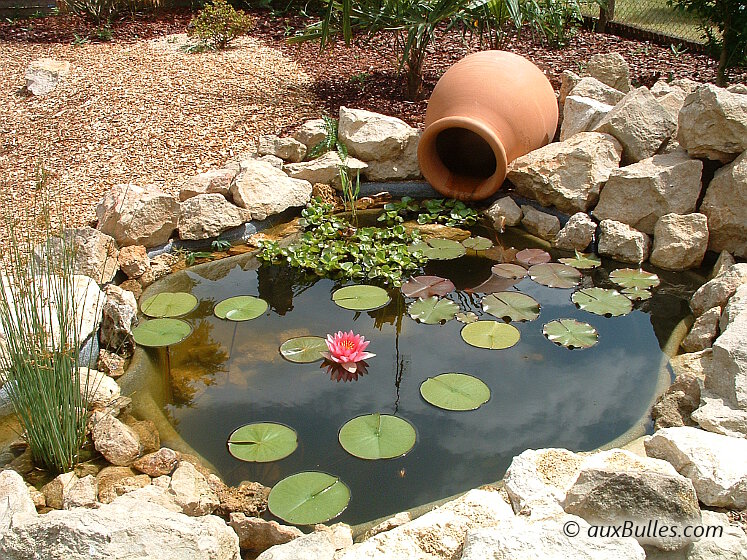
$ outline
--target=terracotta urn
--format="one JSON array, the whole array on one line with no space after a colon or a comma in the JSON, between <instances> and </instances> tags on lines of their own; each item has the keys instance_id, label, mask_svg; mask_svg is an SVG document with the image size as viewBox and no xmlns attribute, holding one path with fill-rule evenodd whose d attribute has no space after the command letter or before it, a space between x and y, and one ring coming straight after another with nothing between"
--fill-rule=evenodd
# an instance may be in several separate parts
<instances>
[{"instance_id":1,"label":"terracotta urn","mask_svg":"<svg viewBox=\"0 0 747 560\"><path fill-rule=\"evenodd\" d=\"M553 139L558 121L558 107L554 91L549 81L538 67L523 57L508 52L492 50L475 53L466 57L448 69L438 82L429 100L425 118L425 129L419 143L418 158L422 173L434 189L448 197L463 200L479 200L489 197L501 187L506 175L508 163L517 158L548 143Z\"/></svg>"}]
</instances>

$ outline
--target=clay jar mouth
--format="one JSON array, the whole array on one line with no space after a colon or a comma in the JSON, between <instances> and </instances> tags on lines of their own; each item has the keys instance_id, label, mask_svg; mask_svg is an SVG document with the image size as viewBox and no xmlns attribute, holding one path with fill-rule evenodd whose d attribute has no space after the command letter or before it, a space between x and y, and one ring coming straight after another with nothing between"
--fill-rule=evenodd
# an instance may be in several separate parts
<instances>
[{"instance_id":1,"label":"clay jar mouth","mask_svg":"<svg viewBox=\"0 0 747 560\"><path fill-rule=\"evenodd\" d=\"M426 127L418 147L418 155L423 175L437 191L447 196L463 200L478 200L488 197L499 188L505 178L507 163L504 147L497 135L479 120L468 117L449 116L438 120Z\"/></svg>"}]
</instances>

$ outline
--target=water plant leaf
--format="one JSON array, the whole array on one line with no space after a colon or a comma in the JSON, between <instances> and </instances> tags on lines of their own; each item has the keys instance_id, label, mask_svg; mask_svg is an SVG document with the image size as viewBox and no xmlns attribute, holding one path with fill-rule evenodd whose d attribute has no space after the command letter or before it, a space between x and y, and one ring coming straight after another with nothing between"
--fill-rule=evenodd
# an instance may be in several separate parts
<instances>
[{"instance_id":1,"label":"water plant leaf","mask_svg":"<svg viewBox=\"0 0 747 560\"><path fill-rule=\"evenodd\" d=\"M180 342L192 333L192 327L186 322L180 319L166 318L159 318L150 320L142 321L132 330L134 341L138 344L145 347L163 347L172 345Z\"/></svg>"},{"instance_id":2,"label":"water plant leaf","mask_svg":"<svg viewBox=\"0 0 747 560\"><path fill-rule=\"evenodd\" d=\"M369 460L386 459L403 456L414 447L416 440L416 432L413 426L405 420L396 416L374 413L353 418L342 426L338 438L341 445L347 452L356 457Z\"/></svg>"},{"instance_id":3,"label":"water plant leaf","mask_svg":"<svg viewBox=\"0 0 747 560\"><path fill-rule=\"evenodd\" d=\"M443 299L433 296L433 297L422 299L412 303L408 308L408 312L412 318L426 324L438 324L453 319L459 310L459 306L454 302L448 299Z\"/></svg>"},{"instance_id":4,"label":"water plant leaf","mask_svg":"<svg viewBox=\"0 0 747 560\"><path fill-rule=\"evenodd\" d=\"M647 289L635 287L636 288L626 288L622 290L622 293L632 301L640 301L649 299L652 297L652 293Z\"/></svg>"},{"instance_id":5,"label":"water plant leaf","mask_svg":"<svg viewBox=\"0 0 747 560\"><path fill-rule=\"evenodd\" d=\"M466 254L466 248L460 243L453 240L438 238L433 238L415 243L409 246L410 251L421 251L428 260L449 260L458 258Z\"/></svg>"},{"instance_id":6,"label":"water plant leaf","mask_svg":"<svg viewBox=\"0 0 747 560\"><path fill-rule=\"evenodd\" d=\"M624 269L617 269L611 272L609 276L610 280L617 285L624 288L652 288L658 286L660 282L659 278L656 274L645 271L641 269L634 269L626 268Z\"/></svg>"},{"instance_id":7,"label":"water plant leaf","mask_svg":"<svg viewBox=\"0 0 747 560\"><path fill-rule=\"evenodd\" d=\"M518 263L525 266L530 266L538 264L548 263L551 259L551 255L547 252L541 249L535 248L528 248L520 251L516 254L515 258Z\"/></svg>"},{"instance_id":8,"label":"water plant leaf","mask_svg":"<svg viewBox=\"0 0 747 560\"><path fill-rule=\"evenodd\" d=\"M513 262L518 251L512 247L507 248L500 245L496 245L482 252L481 256L500 263L508 263Z\"/></svg>"},{"instance_id":9,"label":"water plant leaf","mask_svg":"<svg viewBox=\"0 0 747 560\"><path fill-rule=\"evenodd\" d=\"M483 251L491 248L493 244L491 240L484 237L478 236L474 236L463 240L461 243L466 248L475 251Z\"/></svg>"},{"instance_id":10,"label":"water plant leaf","mask_svg":"<svg viewBox=\"0 0 747 560\"><path fill-rule=\"evenodd\" d=\"M626 315L632 310L632 302L626 297L616 290L595 287L581 289L573 294L571 300L581 309L599 315L608 316L606 317Z\"/></svg>"},{"instance_id":11,"label":"water plant leaf","mask_svg":"<svg viewBox=\"0 0 747 560\"><path fill-rule=\"evenodd\" d=\"M289 361L296 363L311 363L323 359L323 357L320 352L329 350L324 338L313 336L301 336L292 338L283 342L279 349L281 355Z\"/></svg>"},{"instance_id":12,"label":"water plant leaf","mask_svg":"<svg viewBox=\"0 0 747 560\"><path fill-rule=\"evenodd\" d=\"M463 339L469 344L476 347L490 349L505 349L513 346L520 340L520 333L515 327L502 322L492 321L478 321L466 325L462 328L461 335Z\"/></svg>"},{"instance_id":13,"label":"water plant leaf","mask_svg":"<svg viewBox=\"0 0 747 560\"><path fill-rule=\"evenodd\" d=\"M592 269L601 265L601 259L596 255L592 253L585 254L575 251L575 257L571 258L564 258L558 259L559 262L578 269Z\"/></svg>"},{"instance_id":14,"label":"water plant leaf","mask_svg":"<svg viewBox=\"0 0 747 560\"><path fill-rule=\"evenodd\" d=\"M221 301L214 307L214 314L219 318L234 321L244 321L254 319L262 315L268 308L268 304L265 300L252 296L235 296Z\"/></svg>"},{"instance_id":15,"label":"water plant leaf","mask_svg":"<svg viewBox=\"0 0 747 560\"><path fill-rule=\"evenodd\" d=\"M379 308L389 303L390 298L386 290L377 286L367 285L354 285L341 288L335 291L332 295L333 301L339 306L345 309L359 311L365 311Z\"/></svg>"},{"instance_id":16,"label":"water plant leaf","mask_svg":"<svg viewBox=\"0 0 747 560\"><path fill-rule=\"evenodd\" d=\"M260 422L245 425L238 428L229 436L227 444L229 453L237 459L248 462L269 462L282 459L293 453L297 447L297 433L289 427L282 424L270 422Z\"/></svg>"},{"instance_id":17,"label":"water plant leaf","mask_svg":"<svg viewBox=\"0 0 747 560\"><path fill-rule=\"evenodd\" d=\"M491 271L497 277L508 279L519 280L527 276L527 269L519 265L508 263L501 263L492 266Z\"/></svg>"},{"instance_id":18,"label":"water plant leaf","mask_svg":"<svg viewBox=\"0 0 747 560\"><path fill-rule=\"evenodd\" d=\"M467 312L458 312L455 316L456 320L465 324L472 323L478 321L478 317L474 312L469 311Z\"/></svg>"},{"instance_id":19,"label":"water plant leaf","mask_svg":"<svg viewBox=\"0 0 747 560\"><path fill-rule=\"evenodd\" d=\"M445 373L427 379L420 385L420 392L422 396L429 404L446 410L457 411L475 410L488 401L491 395L490 389L483 381L473 376L462 373Z\"/></svg>"},{"instance_id":20,"label":"water plant leaf","mask_svg":"<svg viewBox=\"0 0 747 560\"><path fill-rule=\"evenodd\" d=\"M145 315L156 318L173 317L184 315L194 309L198 304L198 300L194 295L184 292L162 292L145 299L141 304L141 310Z\"/></svg>"},{"instance_id":21,"label":"water plant leaf","mask_svg":"<svg viewBox=\"0 0 747 560\"><path fill-rule=\"evenodd\" d=\"M479 285L473 288L470 288L463 290L469 293L479 293L488 294L505 291L515 285L520 279L505 278L492 274L488 279Z\"/></svg>"},{"instance_id":22,"label":"water plant leaf","mask_svg":"<svg viewBox=\"0 0 747 560\"><path fill-rule=\"evenodd\" d=\"M348 505L350 498L350 490L339 478L322 472L314 471L304 471L285 478L278 482L272 489L268 497L268 508L273 515L289 523L297 525L309 525L326 522L342 513Z\"/></svg>"},{"instance_id":23,"label":"water plant leaf","mask_svg":"<svg viewBox=\"0 0 747 560\"><path fill-rule=\"evenodd\" d=\"M413 298L425 298L433 296L444 296L455 290L455 286L452 281L438 276L424 276L417 276L412 278L401 286L401 291L405 296Z\"/></svg>"},{"instance_id":24,"label":"water plant leaf","mask_svg":"<svg viewBox=\"0 0 747 560\"><path fill-rule=\"evenodd\" d=\"M581 274L578 270L568 265L557 263L536 264L529 269L528 273L532 280L538 283L549 287L558 288L572 288L576 286L580 280Z\"/></svg>"},{"instance_id":25,"label":"water plant leaf","mask_svg":"<svg viewBox=\"0 0 747 560\"><path fill-rule=\"evenodd\" d=\"M537 318L540 312L540 305L535 299L527 295L517 292L498 292L485 297L482 302L482 306L484 311L498 318L513 321L531 321Z\"/></svg>"},{"instance_id":26,"label":"water plant leaf","mask_svg":"<svg viewBox=\"0 0 747 560\"><path fill-rule=\"evenodd\" d=\"M579 348L588 348L595 345L598 341L598 333L596 329L588 323L582 322L572 319L565 318L556 320L549 322L543 326L543 333L546 338L552 342L570 349Z\"/></svg>"}]
</instances>

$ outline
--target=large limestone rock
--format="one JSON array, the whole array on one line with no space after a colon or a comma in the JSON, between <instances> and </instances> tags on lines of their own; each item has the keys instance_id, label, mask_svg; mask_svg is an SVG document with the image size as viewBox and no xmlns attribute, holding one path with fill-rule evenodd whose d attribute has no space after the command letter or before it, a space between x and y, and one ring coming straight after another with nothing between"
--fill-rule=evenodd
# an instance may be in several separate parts
<instances>
[{"instance_id":1,"label":"large limestone rock","mask_svg":"<svg viewBox=\"0 0 747 560\"><path fill-rule=\"evenodd\" d=\"M252 218L250 213L228 202L224 196L218 193L198 195L191 198L182 203L178 228L179 238L186 240L196 240L216 237L224 231L241 225Z\"/></svg>"},{"instance_id":2,"label":"large limestone rock","mask_svg":"<svg viewBox=\"0 0 747 560\"><path fill-rule=\"evenodd\" d=\"M646 260L649 255L651 242L649 236L625 224L618 221L608 219L601 221L598 251L600 255L608 256L623 263L640 264Z\"/></svg>"},{"instance_id":3,"label":"large limestone rock","mask_svg":"<svg viewBox=\"0 0 747 560\"><path fill-rule=\"evenodd\" d=\"M0 540L0 556L5 560L27 560L31 558L43 558L49 560L109 560L113 559L152 560L240 560L237 535L219 518L211 516L196 518L190 517L145 500L128 500L124 497L97 509L77 508L67 511L53 511L43 516L32 517L15 524Z\"/></svg>"},{"instance_id":4,"label":"large limestone rock","mask_svg":"<svg viewBox=\"0 0 747 560\"><path fill-rule=\"evenodd\" d=\"M262 552L273 546L287 543L305 534L297 528L280 524L275 521L267 521L257 517L249 517L242 513L230 513L230 520L229 524L239 536L239 544L242 551Z\"/></svg>"},{"instance_id":5,"label":"large limestone rock","mask_svg":"<svg viewBox=\"0 0 747 560\"><path fill-rule=\"evenodd\" d=\"M586 76L578 81L568 95L589 98L597 101L606 105L614 106L626 95L623 92L610 86L591 76Z\"/></svg>"},{"instance_id":6,"label":"large limestone rock","mask_svg":"<svg viewBox=\"0 0 747 560\"><path fill-rule=\"evenodd\" d=\"M621 145L610 135L591 132L582 132L563 142L550 144L514 160L509 166L507 178L515 185L518 194L536 200L545 206L553 205L565 212L586 211L596 203L602 186L619 164L621 152Z\"/></svg>"},{"instance_id":7,"label":"large limestone rock","mask_svg":"<svg viewBox=\"0 0 747 560\"><path fill-rule=\"evenodd\" d=\"M306 145L296 139L289 137L282 138L275 135L264 135L259 137L258 148L258 154L261 156L270 155L281 158L283 160L294 163L303 161L307 151Z\"/></svg>"},{"instance_id":8,"label":"large limestone rock","mask_svg":"<svg viewBox=\"0 0 747 560\"><path fill-rule=\"evenodd\" d=\"M101 328L99 336L101 344L106 348L112 349L125 356L131 355L134 348L134 341L132 330L138 323L138 309L137 302L132 292L123 289L116 285L108 285L105 290L105 299L103 307Z\"/></svg>"},{"instance_id":9,"label":"large limestone rock","mask_svg":"<svg viewBox=\"0 0 747 560\"><path fill-rule=\"evenodd\" d=\"M602 119L612 110L613 106L588 97L584 97L573 94L566 98L563 108L563 116L559 140L562 142L580 132L589 131L593 130Z\"/></svg>"},{"instance_id":10,"label":"large limestone rock","mask_svg":"<svg viewBox=\"0 0 747 560\"><path fill-rule=\"evenodd\" d=\"M340 180L339 171L343 163L339 155L336 151L330 151L318 158L307 162L295 163L286 165L283 170L289 176L294 179L303 180L311 184L321 183L334 186L339 189L340 185ZM367 164L353 157L348 157L343 164L349 169L349 176L353 180L358 172L362 173L368 168Z\"/></svg>"},{"instance_id":11,"label":"large limestone rock","mask_svg":"<svg viewBox=\"0 0 747 560\"><path fill-rule=\"evenodd\" d=\"M743 307L742 312L735 315L713 344L713 355L711 368L706 372L705 387L734 405L747 411L747 346L745 342L747 338L747 310Z\"/></svg>"},{"instance_id":12,"label":"large limestone rock","mask_svg":"<svg viewBox=\"0 0 747 560\"><path fill-rule=\"evenodd\" d=\"M365 162L374 161L391 160L397 158L413 137L417 136L417 130L397 118L359 109L350 109L343 106L339 112L338 138L347 147L349 154Z\"/></svg>"},{"instance_id":13,"label":"large limestone rock","mask_svg":"<svg viewBox=\"0 0 747 560\"><path fill-rule=\"evenodd\" d=\"M716 307L724 307L729 299L741 285L747 283L747 263L739 263L732 266L724 272L701 286L693 295L690 302L690 307L696 317L699 316L707 310Z\"/></svg>"},{"instance_id":14,"label":"large limestone rock","mask_svg":"<svg viewBox=\"0 0 747 560\"><path fill-rule=\"evenodd\" d=\"M56 509L62 509L65 500L68 495L79 479L74 472L67 472L59 475L42 487L41 491L45 497L45 502L47 506Z\"/></svg>"},{"instance_id":15,"label":"large limestone rock","mask_svg":"<svg viewBox=\"0 0 747 560\"><path fill-rule=\"evenodd\" d=\"M506 196L499 199L492 204L485 212L487 216L492 222L497 229L502 231L504 226L516 226L520 224L523 214L521 209L511 197Z\"/></svg>"},{"instance_id":16,"label":"large limestone rock","mask_svg":"<svg viewBox=\"0 0 747 560\"><path fill-rule=\"evenodd\" d=\"M418 178L421 174L417 154L418 145L421 133L417 132L407 142L399 156L392 159L382 160L374 160L367 162L368 166L363 174L370 181L390 181L412 179Z\"/></svg>"},{"instance_id":17,"label":"large limestone rock","mask_svg":"<svg viewBox=\"0 0 747 560\"><path fill-rule=\"evenodd\" d=\"M98 220L97 228L104 233L113 237L120 246L135 245L143 245L148 248L166 243L177 226L179 217L179 204L174 198L152 185L143 187L131 184L120 184L107 191L95 210Z\"/></svg>"},{"instance_id":18,"label":"large limestone rock","mask_svg":"<svg viewBox=\"0 0 747 560\"><path fill-rule=\"evenodd\" d=\"M655 156L625 167L613 170L599 197L599 202L593 212L594 216L601 220L614 220L625 223L647 234L652 234L658 218L666 214L687 214L695 211L701 187L702 162L690 159L682 150L668 154Z\"/></svg>"},{"instance_id":19,"label":"large limestone rock","mask_svg":"<svg viewBox=\"0 0 747 560\"><path fill-rule=\"evenodd\" d=\"M91 277L103 284L110 282L118 270L118 248L113 238L93 228L87 227L66 229L61 237L51 237L43 244L36 247L35 256L36 260L44 259L46 254L51 257L53 261L61 266L72 258L73 273Z\"/></svg>"},{"instance_id":20,"label":"large limestone rock","mask_svg":"<svg viewBox=\"0 0 747 560\"><path fill-rule=\"evenodd\" d=\"M135 279L140 278L150 267L150 262L147 254L147 250L144 246L136 245L132 245L123 248L119 253L119 266L128 278Z\"/></svg>"},{"instance_id":21,"label":"large limestone rock","mask_svg":"<svg viewBox=\"0 0 747 560\"><path fill-rule=\"evenodd\" d=\"M247 210L252 219L261 220L290 208L303 206L310 202L312 187L308 181L289 177L282 171L267 162L253 159L246 159L241 162L242 170L231 187L230 192L235 204Z\"/></svg>"},{"instance_id":22,"label":"large limestone rock","mask_svg":"<svg viewBox=\"0 0 747 560\"><path fill-rule=\"evenodd\" d=\"M95 448L113 465L124 466L132 464L141 454L141 448L140 441L136 433L129 427L110 414L95 412L91 418L91 434Z\"/></svg>"},{"instance_id":23,"label":"large limestone rock","mask_svg":"<svg viewBox=\"0 0 747 560\"><path fill-rule=\"evenodd\" d=\"M465 534L469 530L493 525L501 520L513 517L513 512L500 493L496 491L479 489L470 491L458 498L410 522L386 532L378 534L347 550L338 556L336 560L358 560L380 558L390 560L433 560L439 558L457 558L464 542Z\"/></svg>"},{"instance_id":24,"label":"large limestone rock","mask_svg":"<svg viewBox=\"0 0 747 560\"><path fill-rule=\"evenodd\" d=\"M727 402L722 398L705 392L702 396L700 407L691 414L692 419L701 427L705 430L726 436L735 437L747 438L747 410L741 409Z\"/></svg>"},{"instance_id":25,"label":"large limestone rock","mask_svg":"<svg viewBox=\"0 0 747 560\"><path fill-rule=\"evenodd\" d=\"M235 162L221 169L213 169L203 173L198 174L186 180L181 186L179 193L179 200L183 202L188 199L198 195L215 193L220 194L227 198L230 196L230 187L240 170L239 164Z\"/></svg>"},{"instance_id":26,"label":"large limestone rock","mask_svg":"<svg viewBox=\"0 0 747 560\"><path fill-rule=\"evenodd\" d=\"M582 79L579 75L569 70L564 70L561 74L561 82L558 99L560 110L560 115L562 116L563 111L562 111L564 103L567 97L573 89Z\"/></svg>"},{"instance_id":27,"label":"large limestone rock","mask_svg":"<svg viewBox=\"0 0 747 560\"><path fill-rule=\"evenodd\" d=\"M79 386L81 394L87 402L89 408L104 408L120 396L121 391L119 386L115 380L107 375L103 372L83 367L79 368Z\"/></svg>"},{"instance_id":28,"label":"large limestone rock","mask_svg":"<svg viewBox=\"0 0 747 560\"><path fill-rule=\"evenodd\" d=\"M708 221L704 214L696 213L684 215L671 213L664 215L658 219L653 231L654 235L653 248L650 258L651 263L659 267L670 270L681 270L699 267L707 249L709 236Z\"/></svg>"},{"instance_id":29,"label":"large limestone rock","mask_svg":"<svg viewBox=\"0 0 747 560\"><path fill-rule=\"evenodd\" d=\"M182 461L174 472L171 478L170 488L175 497L175 501L182 509L185 514L193 516L200 516L212 513L218 506L220 502L217 496L210 487L205 477L190 463Z\"/></svg>"},{"instance_id":30,"label":"large limestone rock","mask_svg":"<svg viewBox=\"0 0 747 560\"><path fill-rule=\"evenodd\" d=\"M308 120L301 124L292 135L294 139L304 144L309 150L327 137L327 131L324 119L318 119Z\"/></svg>"},{"instance_id":31,"label":"large limestone rock","mask_svg":"<svg viewBox=\"0 0 747 560\"><path fill-rule=\"evenodd\" d=\"M667 94L657 98L657 100L664 109L667 110L675 122L678 122L678 115L684 104L687 95L679 88L673 88L673 91Z\"/></svg>"},{"instance_id":32,"label":"large limestone rock","mask_svg":"<svg viewBox=\"0 0 747 560\"><path fill-rule=\"evenodd\" d=\"M335 546L327 532L316 531L315 532L301 536L284 544L279 544L270 548L258 556L256 560L333 560L336 550Z\"/></svg>"},{"instance_id":33,"label":"large limestone rock","mask_svg":"<svg viewBox=\"0 0 747 560\"><path fill-rule=\"evenodd\" d=\"M668 427L685 426L696 426L696 422L690 416L699 407L701 396L701 387L702 379L688 373L678 374L675 380L665 392L657 401L652 408L652 416L655 430Z\"/></svg>"},{"instance_id":34,"label":"large limestone rock","mask_svg":"<svg viewBox=\"0 0 747 560\"><path fill-rule=\"evenodd\" d=\"M460 560L513 560L529 558L560 559L570 558L582 560L642 560L647 557L643 548L631 537L600 538L594 535L590 525L580 517L569 515L564 515L546 519L537 520L517 517L500 520L495 526L469 531L466 536L464 550Z\"/></svg>"},{"instance_id":35,"label":"large limestone rock","mask_svg":"<svg viewBox=\"0 0 747 560\"><path fill-rule=\"evenodd\" d=\"M143 456L136 460L133 464L133 468L155 478L166 475L170 475L177 467L179 460L179 455L173 450L165 447Z\"/></svg>"},{"instance_id":36,"label":"large limestone rock","mask_svg":"<svg viewBox=\"0 0 747 560\"><path fill-rule=\"evenodd\" d=\"M688 95L679 114L677 139L679 143L693 157L704 158L728 162L747 149L747 96L731 92L711 84L703 84Z\"/></svg>"},{"instance_id":37,"label":"large limestone rock","mask_svg":"<svg viewBox=\"0 0 747 560\"><path fill-rule=\"evenodd\" d=\"M696 318L688 334L683 340L681 344L682 349L686 352L698 352L710 347L718 334L719 324L719 320L721 316L721 307L714 307Z\"/></svg>"},{"instance_id":38,"label":"large limestone rock","mask_svg":"<svg viewBox=\"0 0 747 560\"><path fill-rule=\"evenodd\" d=\"M522 205L521 209L523 214L521 223L528 232L543 239L550 240L556 236L560 229L560 224L559 220L556 216L540 211L529 205Z\"/></svg>"},{"instance_id":39,"label":"large limestone rock","mask_svg":"<svg viewBox=\"0 0 747 560\"><path fill-rule=\"evenodd\" d=\"M729 251L736 256L747 258L747 150L732 163L723 167L716 172L706 191L700 211L707 216L710 234L709 243L709 249L716 251Z\"/></svg>"},{"instance_id":40,"label":"large limestone rock","mask_svg":"<svg viewBox=\"0 0 747 560\"><path fill-rule=\"evenodd\" d=\"M578 212L570 217L566 224L558 233L553 242L553 244L556 248L573 251L584 251L593 241L597 225L585 212Z\"/></svg>"},{"instance_id":41,"label":"large limestone rock","mask_svg":"<svg viewBox=\"0 0 747 560\"><path fill-rule=\"evenodd\" d=\"M658 430L645 444L646 452L650 456L666 460L670 463L683 475L692 480L698 499L704 504L711 506L744 509L747 505L747 440L725 436L690 427L677 427Z\"/></svg>"},{"instance_id":42,"label":"large limestone rock","mask_svg":"<svg viewBox=\"0 0 747 560\"><path fill-rule=\"evenodd\" d=\"M55 89L62 78L68 75L70 71L70 63L66 61L60 61L49 58L41 58L32 61L25 71L26 89L36 96L46 95Z\"/></svg>"},{"instance_id":43,"label":"large limestone rock","mask_svg":"<svg viewBox=\"0 0 747 560\"><path fill-rule=\"evenodd\" d=\"M677 123L670 114L656 99L647 88L641 87L630 92L601 120L594 130L612 135L620 142L623 148L623 163L634 163L653 156L673 135L677 128Z\"/></svg>"},{"instance_id":44,"label":"large limestone rock","mask_svg":"<svg viewBox=\"0 0 747 560\"><path fill-rule=\"evenodd\" d=\"M0 542L2 542L2 535L8 530L26 520L34 520L37 516L37 512L31 496L22 476L12 469L0 471Z\"/></svg>"},{"instance_id":45,"label":"large limestone rock","mask_svg":"<svg viewBox=\"0 0 747 560\"><path fill-rule=\"evenodd\" d=\"M626 94L631 88L628 64L622 56L618 53L603 53L594 55L589 60L586 70L589 75L609 86Z\"/></svg>"}]
</instances>

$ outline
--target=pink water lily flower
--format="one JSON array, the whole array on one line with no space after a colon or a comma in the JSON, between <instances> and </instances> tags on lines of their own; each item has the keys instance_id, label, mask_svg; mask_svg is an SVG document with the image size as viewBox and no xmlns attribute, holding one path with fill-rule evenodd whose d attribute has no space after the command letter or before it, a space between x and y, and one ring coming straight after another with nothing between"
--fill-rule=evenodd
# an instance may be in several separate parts
<instances>
[{"instance_id":1,"label":"pink water lily flower","mask_svg":"<svg viewBox=\"0 0 747 560\"><path fill-rule=\"evenodd\" d=\"M334 335L327 334L326 343L329 351L320 353L326 358L341 365L346 370L350 372L356 371L357 367L357 363L376 355L365 351L369 344L362 335L354 334L352 330L348 332L339 331Z\"/></svg>"}]
</instances>

